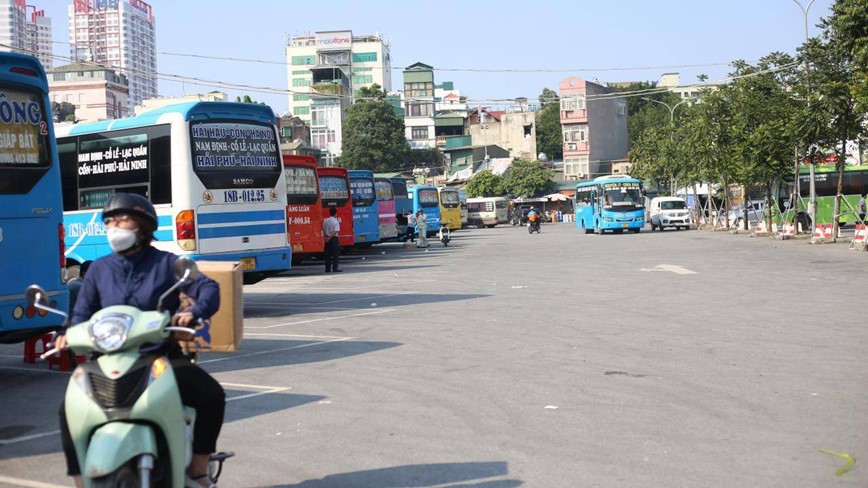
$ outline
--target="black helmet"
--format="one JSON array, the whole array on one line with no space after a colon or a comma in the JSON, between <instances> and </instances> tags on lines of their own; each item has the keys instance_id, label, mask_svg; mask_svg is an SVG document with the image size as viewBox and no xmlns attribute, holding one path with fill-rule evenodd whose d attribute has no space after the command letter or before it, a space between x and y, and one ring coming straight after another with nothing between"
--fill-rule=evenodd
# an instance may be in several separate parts
<instances>
[{"instance_id":1,"label":"black helmet","mask_svg":"<svg viewBox=\"0 0 868 488\"><path fill-rule=\"evenodd\" d=\"M154 207L149 200L142 196L137 194L127 193L116 193L111 196L106 203L103 210L103 219L110 217L120 213L127 213L138 217L151 227L147 230L151 232L155 231L158 226L157 214Z\"/></svg>"}]
</instances>

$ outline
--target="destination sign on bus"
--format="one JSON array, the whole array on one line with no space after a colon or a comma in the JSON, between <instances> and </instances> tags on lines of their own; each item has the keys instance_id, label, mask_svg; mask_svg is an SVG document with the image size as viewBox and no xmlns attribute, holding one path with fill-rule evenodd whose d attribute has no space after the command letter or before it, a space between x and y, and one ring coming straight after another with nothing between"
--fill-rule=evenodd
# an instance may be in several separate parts
<instances>
[{"instance_id":1,"label":"destination sign on bus","mask_svg":"<svg viewBox=\"0 0 868 488\"><path fill-rule=\"evenodd\" d=\"M48 149L48 124L43 118L42 103L36 94L15 90L7 89L0 91L0 166L27 167L47 166L49 162Z\"/></svg>"},{"instance_id":2,"label":"destination sign on bus","mask_svg":"<svg viewBox=\"0 0 868 488\"><path fill-rule=\"evenodd\" d=\"M236 123L199 122L191 124L191 141L194 167L198 170L214 171L227 170L262 171L272 172L279 164L279 153L274 130L271 126Z\"/></svg>"},{"instance_id":3,"label":"destination sign on bus","mask_svg":"<svg viewBox=\"0 0 868 488\"><path fill-rule=\"evenodd\" d=\"M284 169L286 178L287 194L292 195L317 195L317 177L315 169L306 167L287 167Z\"/></svg>"},{"instance_id":4,"label":"destination sign on bus","mask_svg":"<svg viewBox=\"0 0 868 488\"><path fill-rule=\"evenodd\" d=\"M324 176L320 178L320 183L322 198L324 199L336 200L349 198L349 190L347 186L347 180L344 178L336 176Z\"/></svg>"},{"instance_id":5,"label":"destination sign on bus","mask_svg":"<svg viewBox=\"0 0 868 488\"><path fill-rule=\"evenodd\" d=\"M135 184L146 184L149 179L149 166L150 168L148 138L145 133L139 133L113 137L98 136L88 137L82 137L78 148L77 157L79 184L79 188L90 188L113 187Z\"/></svg>"}]
</instances>

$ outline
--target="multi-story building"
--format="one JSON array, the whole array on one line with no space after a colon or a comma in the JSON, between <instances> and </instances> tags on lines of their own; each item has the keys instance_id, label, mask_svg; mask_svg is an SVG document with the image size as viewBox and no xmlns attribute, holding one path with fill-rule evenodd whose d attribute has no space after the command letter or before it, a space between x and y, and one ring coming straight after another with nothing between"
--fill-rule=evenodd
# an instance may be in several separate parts
<instances>
[{"instance_id":1,"label":"multi-story building","mask_svg":"<svg viewBox=\"0 0 868 488\"><path fill-rule=\"evenodd\" d=\"M520 99L506 111L490 111L486 109L478 109L471 112L468 118L469 130L474 145L497 145L507 150L510 157L533 160L537 158L536 145L536 113L529 110L526 99Z\"/></svg>"},{"instance_id":2,"label":"multi-story building","mask_svg":"<svg viewBox=\"0 0 868 488\"><path fill-rule=\"evenodd\" d=\"M402 99L405 121L405 134L412 149L430 149L435 147L435 89L433 67L417 62L406 68L403 72L403 88Z\"/></svg>"},{"instance_id":3,"label":"multi-story building","mask_svg":"<svg viewBox=\"0 0 868 488\"><path fill-rule=\"evenodd\" d=\"M216 90L211 92L203 94L188 94L177 97L156 97L143 100L142 103L134 107L134 114L136 115L170 105L182 103L187 103L203 101L220 102L228 101L228 94Z\"/></svg>"},{"instance_id":4,"label":"multi-story building","mask_svg":"<svg viewBox=\"0 0 868 488\"><path fill-rule=\"evenodd\" d=\"M0 47L0 50L6 51L15 50L36 56L42 64L45 70L49 70L53 68L51 19L45 16L44 10L37 10L35 6L26 4L26 0L0 0L0 44L11 47Z\"/></svg>"},{"instance_id":5,"label":"multi-story building","mask_svg":"<svg viewBox=\"0 0 868 488\"><path fill-rule=\"evenodd\" d=\"M127 108L131 111L145 99L157 97L155 20L151 6L141 0L73 0L68 8L71 57L76 60L96 63L115 68L129 80L129 94L130 102Z\"/></svg>"},{"instance_id":6,"label":"multi-story building","mask_svg":"<svg viewBox=\"0 0 868 488\"><path fill-rule=\"evenodd\" d=\"M65 102L73 104L76 108L75 115L76 120L86 122L122 118L129 114L129 89L126 77L110 68L97 66L90 64L75 63L59 67L48 72L49 86L49 96L52 101L60 103Z\"/></svg>"},{"instance_id":7,"label":"multi-story building","mask_svg":"<svg viewBox=\"0 0 868 488\"><path fill-rule=\"evenodd\" d=\"M560 118L563 134L564 179L592 179L599 176L611 174L613 162L625 160L629 149L629 137L626 100L620 97L606 97L605 95L615 93L614 89L576 77L569 77L559 83L560 109Z\"/></svg>"},{"instance_id":8,"label":"multi-story building","mask_svg":"<svg viewBox=\"0 0 868 488\"><path fill-rule=\"evenodd\" d=\"M350 90L346 95L351 102L362 87L369 87L376 83L386 92L391 91L391 68L390 43L380 35L353 35L352 31L323 31L305 35L287 38L286 54L288 67L289 109L292 114L301 118L309 125L312 121L311 112L312 108L310 87L313 82L313 72L317 67L328 66L339 66L350 83Z\"/></svg>"}]
</instances>

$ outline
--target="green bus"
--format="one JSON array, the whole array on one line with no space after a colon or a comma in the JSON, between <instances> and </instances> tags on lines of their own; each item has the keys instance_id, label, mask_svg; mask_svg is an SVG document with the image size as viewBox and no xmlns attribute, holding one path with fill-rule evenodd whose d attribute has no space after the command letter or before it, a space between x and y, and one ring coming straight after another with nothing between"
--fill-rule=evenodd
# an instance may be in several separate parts
<instances>
[{"instance_id":1,"label":"green bus","mask_svg":"<svg viewBox=\"0 0 868 488\"><path fill-rule=\"evenodd\" d=\"M838 174L836 164L815 165L815 186L817 205L817 223L827 224L833 222L834 205L838 182ZM846 166L844 170L843 191L844 198L849 204L849 208L846 203L841 203L839 223L843 224L856 222L858 218L858 202L862 194L868 192L868 166ZM804 203L797 206L802 212L810 199L810 167L806 165L799 168L799 190Z\"/></svg>"}]
</instances>

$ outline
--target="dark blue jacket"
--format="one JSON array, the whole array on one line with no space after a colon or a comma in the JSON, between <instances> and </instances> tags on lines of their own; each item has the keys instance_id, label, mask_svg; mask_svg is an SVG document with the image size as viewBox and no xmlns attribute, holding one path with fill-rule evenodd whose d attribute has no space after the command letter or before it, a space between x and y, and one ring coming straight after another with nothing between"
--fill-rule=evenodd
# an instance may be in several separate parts
<instances>
[{"instance_id":1,"label":"dark blue jacket","mask_svg":"<svg viewBox=\"0 0 868 488\"><path fill-rule=\"evenodd\" d=\"M71 320L73 325L89 320L93 314L103 308L115 305L130 305L145 311L155 311L160 296L177 282L173 275L173 266L178 257L173 254L149 246L130 256L122 256L114 253L94 261L86 274L78 294ZM196 318L210 318L219 308L219 284L201 274L193 282L179 289L196 301L191 311ZM179 292L175 291L164 302L165 309L174 314L180 305Z\"/></svg>"}]
</instances>

